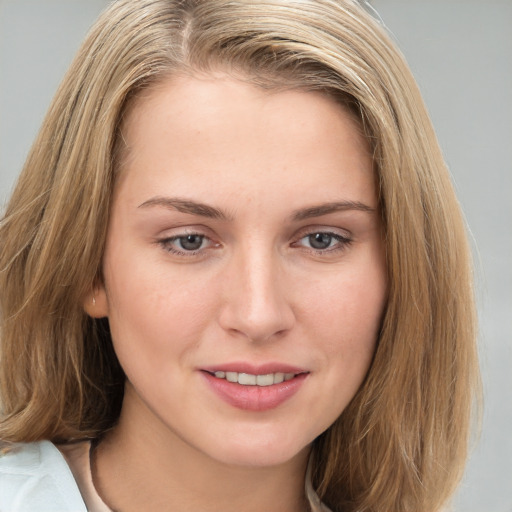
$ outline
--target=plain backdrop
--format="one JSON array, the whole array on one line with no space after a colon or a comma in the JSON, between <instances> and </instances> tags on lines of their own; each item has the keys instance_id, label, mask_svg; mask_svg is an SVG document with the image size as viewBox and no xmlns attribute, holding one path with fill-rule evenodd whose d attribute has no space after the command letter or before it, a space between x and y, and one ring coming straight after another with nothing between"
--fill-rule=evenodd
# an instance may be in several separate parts
<instances>
[{"instance_id":1,"label":"plain backdrop","mask_svg":"<svg viewBox=\"0 0 512 512\"><path fill-rule=\"evenodd\" d=\"M374 5L408 60L422 90L464 210L472 236L476 263L477 294L480 319L480 348L485 398L485 405L482 434L472 453L464 481L456 497L454 508L456 512L512 512L512 28L512 0L373 0ZM104 0L0 0L0 208L5 203L55 90L89 26L108 2Z\"/></svg>"}]
</instances>

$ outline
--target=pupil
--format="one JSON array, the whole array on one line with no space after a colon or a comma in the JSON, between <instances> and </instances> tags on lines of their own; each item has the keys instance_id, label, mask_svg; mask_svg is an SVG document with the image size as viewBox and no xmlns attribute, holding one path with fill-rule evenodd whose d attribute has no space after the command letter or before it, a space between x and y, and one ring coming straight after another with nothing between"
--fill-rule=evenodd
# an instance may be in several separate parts
<instances>
[{"instance_id":1,"label":"pupil","mask_svg":"<svg viewBox=\"0 0 512 512\"><path fill-rule=\"evenodd\" d=\"M181 247L186 250L196 250L200 248L202 244L202 236L198 235L189 235L185 237L182 237L179 239Z\"/></svg>"},{"instance_id":2,"label":"pupil","mask_svg":"<svg viewBox=\"0 0 512 512\"><path fill-rule=\"evenodd\" d=\"M324 233L316 233L309 236L309 241L312 248L319 249L327 249L330 245L332 240L332 236L328 234Z\"/></svg>"}]
</instances>

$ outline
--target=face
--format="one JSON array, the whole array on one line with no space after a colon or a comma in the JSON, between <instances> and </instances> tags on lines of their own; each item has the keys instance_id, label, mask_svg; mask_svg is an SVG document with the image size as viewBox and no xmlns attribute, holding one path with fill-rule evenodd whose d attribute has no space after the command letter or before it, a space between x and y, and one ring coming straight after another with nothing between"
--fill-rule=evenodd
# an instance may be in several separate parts
<instances>
[{"instance_id":1,"label":"face","mask_svg":"<svg viewBox=\"0 0 512 512\"><path fill-rule=\"evenodd\" d=\"M138 99L127 117L123 132L127 150L114 195L103 267L104 283L85 308L94 317L108 316L115 350L127 377L124 408L133 424L179 440L196 452L224 463L255 466L279 464L307 450L311 442L334 422L358 390L366 374L373 355L386 296L385 264L376 193L367 145L351 115L331 99L319 93L295 91L268 92L241 81L220 75L176 78L157 86Z\"/></svg>"}]
</instances>

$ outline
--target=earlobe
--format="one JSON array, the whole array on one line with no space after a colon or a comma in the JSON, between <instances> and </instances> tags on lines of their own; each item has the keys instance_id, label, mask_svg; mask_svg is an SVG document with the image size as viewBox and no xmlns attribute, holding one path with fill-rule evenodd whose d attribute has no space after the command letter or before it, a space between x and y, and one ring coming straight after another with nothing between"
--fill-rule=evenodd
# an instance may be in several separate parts
<instances>
[{"instance_id":1,"label":"earlobe","mask_svg":"<svg viewBox=\"0 0 512 512\"><path fill-rule=\"evenodd\" d=\"M103 285L97 286L96 284L91 290L85 297L83 302L83 306L86 313L93 318L101 318L108 317L108 303L106 293Z\"/></svg>"}]
</instances>

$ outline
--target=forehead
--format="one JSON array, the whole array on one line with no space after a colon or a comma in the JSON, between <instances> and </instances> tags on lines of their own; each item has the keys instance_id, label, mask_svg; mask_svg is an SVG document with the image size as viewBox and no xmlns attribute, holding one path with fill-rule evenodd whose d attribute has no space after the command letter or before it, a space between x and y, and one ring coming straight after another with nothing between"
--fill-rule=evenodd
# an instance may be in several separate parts
<instances>
[{"instance_id":1,"label":"forehead","mask_svg":"<svg viewBox=\"0 0 512 512\"><path fill-rule=\"evenodd\" d=\"M355 192L373 186L372 166L368 144L354 115L327 94L298 90L267 90L225 75L177 76L162 82L138 96L127 113L122 129L122 138L125 146L120 181L134 174L139 186L159 180L173 186L179 185L184 192L211 187L212 182L226 186L237 186L255 191L278 186L291 195L294 191L292 184L299 181L315 186L332 178L338 187L347 188L348 183Z\"/></svg>"}]
</instances>

